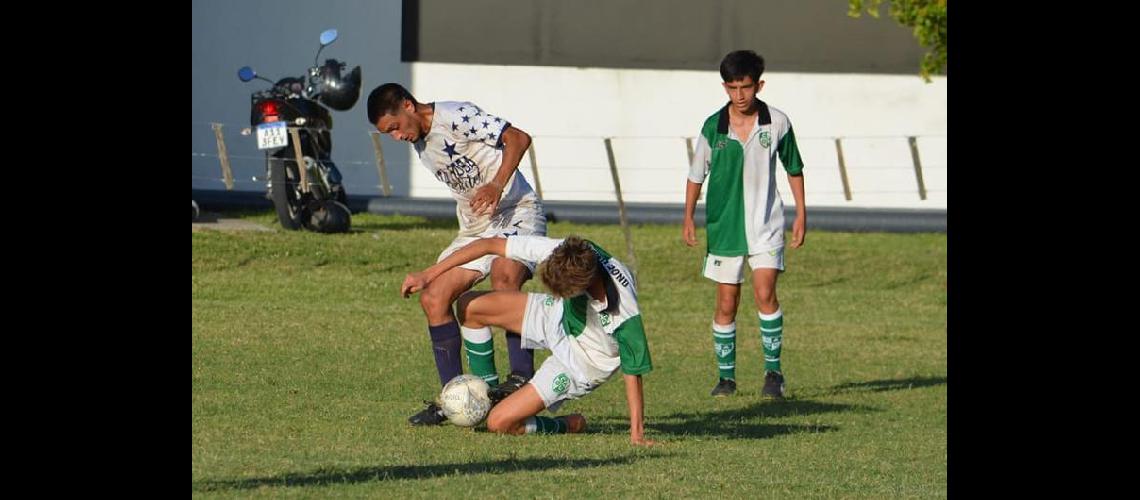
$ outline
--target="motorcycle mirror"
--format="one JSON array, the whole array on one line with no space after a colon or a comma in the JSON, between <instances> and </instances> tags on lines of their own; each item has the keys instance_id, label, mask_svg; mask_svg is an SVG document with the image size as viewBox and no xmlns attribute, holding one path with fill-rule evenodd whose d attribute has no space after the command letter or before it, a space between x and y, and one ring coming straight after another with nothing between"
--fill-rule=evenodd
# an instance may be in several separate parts
<instances>
[{"instance_id":1,"label":"motorcycle mirror","mask_svg":"<svg viewBox=\"0 0 1140 500\"><path fill-rule=\"evenodd\" d=\"M239 79L243 82L248 82L257 77L256 73L250 66L243 66L238 72Z\"/></svg>"},{"instance_id":2,"label":"motorcycle mirror","mask_svg":"<svg viewBox=\"0 0 1140 500\"><path fill-rule=\"evenodd\" d=\"M328 29L321 33L320 38L320 46L314 59L314 66L319 66L319 55L324 48L335 41L338 37L338 33L336 29Z\"/></svg>"}]
</instances>

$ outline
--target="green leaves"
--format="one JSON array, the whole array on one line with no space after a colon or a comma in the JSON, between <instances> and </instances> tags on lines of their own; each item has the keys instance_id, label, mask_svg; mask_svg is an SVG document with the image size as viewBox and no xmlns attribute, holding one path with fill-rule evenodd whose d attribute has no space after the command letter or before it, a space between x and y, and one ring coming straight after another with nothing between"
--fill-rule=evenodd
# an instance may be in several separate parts
<instances>
[{"instance_id":1,"label":"green leaves","mask_svg":"<svg viewBox=\"0 0 1140 500\"><path fill-rule=\"evenodd\" d=\"M946 23L947 19L946 0L890 0L888 14L902 26L913 28L914 34L920 45L929 49L920 63L920 76L929 84L931 74L945 74L947 59L947 48L946 44L947 28ZM878 18L882 0L849 0L848 16L856 18L861 17L864 8L871 17Z\"/></svg>"}]
</instances>

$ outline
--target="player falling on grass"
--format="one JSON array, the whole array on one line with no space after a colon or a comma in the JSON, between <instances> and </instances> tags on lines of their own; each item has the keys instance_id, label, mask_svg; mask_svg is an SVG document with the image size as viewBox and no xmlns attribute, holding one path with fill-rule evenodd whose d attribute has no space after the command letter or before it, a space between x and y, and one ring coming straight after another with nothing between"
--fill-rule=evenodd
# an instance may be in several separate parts
<instances>
[{"instance_id":1,"label":"player falling on grass","mask_svg":"<svg viewBox=\"0 0 1140 500\"><path fill-rule=\"evenodd\" d=\"M538 416L542 410L556 411L564 401L579 398L590 393L620 370L623 374L630 419L630 440L635 445L653 445L644 437L642 376L653 369L637 299L636 284L628 268L595 243L573 236L561 240L539 236L511 236L506 238L487 238L474 241L422 272L409 274L401 286L401 292L405 297L426 287L449 269L484 255L493 255L541 263L540 275L550 294L514 291L468 292L460 297L458 309L464 341L479 344L489 341L493 325L522 333L523 347L549 349L551 353L528 383L492 408L487 418L488 431L509 434L582 432L586 426L586 419L578 413L557 417ZM472 358L471 369L476 376L492 371L494 367Z\"/></svg>"}]
</instances>

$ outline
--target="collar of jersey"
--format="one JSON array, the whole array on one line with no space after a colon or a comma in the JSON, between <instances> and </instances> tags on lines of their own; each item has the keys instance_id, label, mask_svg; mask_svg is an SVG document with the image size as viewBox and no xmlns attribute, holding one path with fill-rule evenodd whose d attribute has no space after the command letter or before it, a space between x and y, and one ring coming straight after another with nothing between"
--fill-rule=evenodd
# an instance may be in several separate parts
<instances>
[{"instance_id":1,"label":"collar of jersey","mask_svg":"<svg viewBox=\"0 0 1140 500\"><path fill-rule=\"evenodd\" d=\"M754 98L754 105L759 112L758 125L761 126L772 124L771 115L767 104L760 100ZM731 103L730 101L719 111L718 126L717 130L719 134L728 135L729 129L729 107Z\"/></svg>"}]
</instances>

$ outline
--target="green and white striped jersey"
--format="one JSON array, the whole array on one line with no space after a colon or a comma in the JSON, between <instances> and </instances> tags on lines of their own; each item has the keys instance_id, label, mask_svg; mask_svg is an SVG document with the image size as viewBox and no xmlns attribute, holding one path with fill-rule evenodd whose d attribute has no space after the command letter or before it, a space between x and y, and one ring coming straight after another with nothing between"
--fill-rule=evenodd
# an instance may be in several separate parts
<instances>
[{"instance_id":1,"label":"green and white striped jersey","mask_svg":"<svg viewBox=\"0 0 1140 500\"><path fill-rule=\"evenodd\" d=\"M756 99L757 121L749 137L742 140L730 129L727 105L704 121L687 178L694 183L703 184L707 175L706 210L708 253L721 256L753 255L784 246L784 225L783 204L776 185L776 159L778 155L789 175L800 175L803 165L788 115Z\"/></svg>"},{"instance_id":2,"label":"green and white striped jersey","mask_svg":"<svg viewBox=\"0 0 1140 500\"><path fill-rule=\"evenodd\" d=\"M591 382L599 383L609 378L621 367L623 373L631 375L645 374L652 370L652 364L637 300L636 284L632 274L627 267L595 243L587 241L594 249L599 264L609 278L606 284L606 301L595 300L587 294L562 299L563 307L562 327L571 345L571 351ZM546 260L564 239L519 235L507 237L505 254L508 258L527 260L539 263Z\"/></svg>"}]
</instances>

